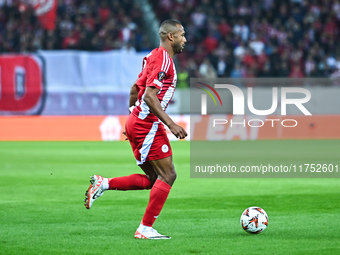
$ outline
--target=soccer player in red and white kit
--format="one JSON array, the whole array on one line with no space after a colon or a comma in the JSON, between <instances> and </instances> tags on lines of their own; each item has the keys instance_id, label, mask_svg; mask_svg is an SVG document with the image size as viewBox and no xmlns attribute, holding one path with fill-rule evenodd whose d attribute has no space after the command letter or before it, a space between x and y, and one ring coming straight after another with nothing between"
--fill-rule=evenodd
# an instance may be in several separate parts
<instances>
[{"instance_id":1,"label":"soccer player in red and white kit","mask_svg":"<svg viewBox=\"0 0 340 255\"><path fill-rule=\"evenodd\" d=\"M180 22L173 20L165 20L159 28L160 46L154 50L143 59L143 69L134 85L131 87L129 104L131 113L127 120L125 128L125 133L130 143L137 163L146 174L135 174L123 177L107 178L97 175L91 177L91 184L89 188L86 192L85 205L87 209L90 209L94 201L103 194L105 190L136 190L151 189L150 194L149 202L140 225L135 233L135 238L142 239L169 239L169 236L159 234L152 226L161 211L176 178L176 174L172 158L172 151L163 123L168 126L170 130L177 138L182 139L188 135L185 130L174 122L165 112L166 109L173 96L176 86L177 76L173 59L174 55L182 52L186 42L185 33L184 29Z\"/></svg>"}]
</instances>

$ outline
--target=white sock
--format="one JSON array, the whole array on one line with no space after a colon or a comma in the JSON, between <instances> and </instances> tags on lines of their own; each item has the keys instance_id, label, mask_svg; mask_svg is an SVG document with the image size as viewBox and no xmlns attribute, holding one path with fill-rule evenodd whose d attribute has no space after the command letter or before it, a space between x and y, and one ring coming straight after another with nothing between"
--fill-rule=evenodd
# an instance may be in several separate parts
<instances>
[{"instance_id":1,"label":"white sock","mask_svg":"<svg viewBox=\"0 0 340 255\"><path fill-rule=\"evenodd\" d=\"M140 223L139 228L138 229L144 228L142 229L147 230L148 230L152 228L153 227L142 225L144 224Z\"/></svg>"},{"instance_id":2,"label":"white sock","mask_svg":"<svg viewBox=\"0 0 340 255\"><path fill-rule=\"evenodd\" d=\"M103 183L102 181L102 186L104 190L108 190L109 188L108 178L104 178Z\"/></svg>"}]
</instances>

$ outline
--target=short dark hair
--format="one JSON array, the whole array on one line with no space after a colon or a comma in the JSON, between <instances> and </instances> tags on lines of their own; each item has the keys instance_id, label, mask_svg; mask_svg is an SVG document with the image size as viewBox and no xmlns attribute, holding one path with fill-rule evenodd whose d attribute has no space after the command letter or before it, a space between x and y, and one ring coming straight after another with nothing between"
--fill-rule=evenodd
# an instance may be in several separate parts
<instances>
[{"instance_id":1,"label":"short dark hair","mask_svg":"<svg viewBox=\"0 0 340 255\"><path fill-rule=\"evenodd\" d=\"M183 25L178 21L173 19L169 19L164 21L163 21L160 26L159 30L159 34L161 41L165 41L166 38L169 32L173 33L177 32L178 28L177 25Z\"/></svg>"}]
</instances>

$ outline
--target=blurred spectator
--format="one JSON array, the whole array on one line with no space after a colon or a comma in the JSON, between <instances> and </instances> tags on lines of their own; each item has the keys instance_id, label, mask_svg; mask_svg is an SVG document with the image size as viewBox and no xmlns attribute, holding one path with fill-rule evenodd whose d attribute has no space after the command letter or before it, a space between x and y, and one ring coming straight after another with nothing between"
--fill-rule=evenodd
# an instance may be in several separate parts
<instances>
[{"instance_id":1,"label":"blurred spectator","mask_svg":"<svg viewBox=\"0 0 340 255\"><path fill-rule=\"evenodd\" d=\"M337 69L330 75L330 78L340 78L340 69L339 68L335 68Z\"/></svg>"},{"instance_id":2,"label":"blurred spectator","mask_svg":"<svg viewBox=\"0 0 340 255\"><path fill-rule=\"evenodd\" d=\"M121 39L123 43L127 43L131 39L133 31L136 29L136 24L131 21L129 17L124 17L123 20L123 26L121 30L120 31L120 39Z\"/></svg>"},{"instance_id":3,"label":"blurred spectator","mask_svg":"<svg viewBox=\"0 0 340 255\"><path fill-rule=\"evenodd\" d=\"M217 62L217 76L220 77L224 77L226 74L227 69L227 65L225 57L220 57Z\"/></svg>"},{"instance_id":4,"label":"blurred spectator","mask_svg":"<svg viewBox=\"0 0 340 255\"><path fill-rule=\"evenodd\" d=\"M270 63L271 62L267 61L264 64L262 70L261 68L258 74L259 77L267 77L265 78L271 77L273 76L271 72L271 68Z\"/></svg>"},{"instance_id":5,"label":"blurred spectator","mask_svg":"<svg viewBox=\"0 0 340 255\"><path fill-rule=\"evenodd\" d=\"M279 70L277 76L280 77L289 77L290 72L289 69L288 62L281 62L283 63L279 64ZM274 76L276 75L271 75Z\"/></svg>"},{"instance_id":6,"label":"blurred spectator","mask_svg":"<svg viewBox=\"0 0 340 255\"><path fill-rule=\"evenodd\" d=\"M102 1L99 8L98 7L98 12L100 19L100 21L102 24L107 22L111 13L111 9L109 7L107 2L106 1Z\"/></svg>"},{"instance_id":7,"label":"blurred spectator","mask_svg":"<svg viewBox=\"0 0 340 255\"><path fill-rule=\"evenodd\" d=\"M233 31L235 35L239 35L243 41L247 41L249 37L249 28L245 23L243 19L239 19L235 25L233 29Z\"/></svg>"},{"instance_id":8,"label":"blurred spectator","mask_svg":"<svg viewBox=\"0 0 340 255\"><path fill-rule=\"evenodd\" d=\"M252 34L251 37L251 39L249 45L250 48L253 49L256 54L256 55L260 55L263 52L265 45L262 41L257 38L256 34Z\"/></svg>"},{"instance_id":9,"label":"blurred spectator","mask_svg":"<svg viewBox=\"0 0 340 255\"><path fill-rule=\"evenodd\" d=\"M217 73L215 69L208 58L205 58L201 65L199 67L199 72L203 78L215 78L217 77Z\"/></svg>"},{"instance_id":10,"label":"blurred spectator","mask_svg":"<svg viewBox=\"0 0 340 255\"><path fill-rule=\"evenodd\" d=\"M233 78L242 78L246 77L244 70L240 64L239 62L236 62L234 66L234 68L231 72L231 73L230 77Z\"/></svg>"},{"instance_id":11,"label":"blurred spectator","mask_svg":"<svg viewBox=\"0 0 340 255\"><path fill-rule=\"evenodd\" d=\"M203 43L204 46L208 53L211 53L217 48L218 42L217 38L216 38L212 32L211 31L205 39Z\"/></svg>"},{"instance_id":12,"label":"blurred spectator","mask_svg":"<svg viewBox=\"0 0 340 255\"><path fill-rule=\"evenodd\" d=\"M332 70L334 70L336 66L337 62L335 58L330 54L326 57L326 62L328 67Z\"/></svg>"},{"instance_id":13,"label":"blurred spectator","mask_svg":"<svg viewBox=\"0 0 340 255\"><path fill-rule=\"evenodd\" d=\"M231 29L227 22L227 19L226 18L222 18L221 21L218 26L218 30L222 38L223 37L224 37L231 32Z\"/></svg>"},{"instance_id":14,"label":"blurred spectator","mask_svg":"<svg viewBox=\"0 0 340 255\"><path fill-rule=\"evenodd\" d=\"M189 76L192 77L200 77L200 75L198 71L198 67L194 59L192 58L191 57L188 61L186 66L187 66L186 70L188 70Z\"/></svg>"},{"instance_id":15,"label":"blurred spectator","mask_svg":"<svg viewBox=\"0 0 340 255\"><path fill-rule=\"evenodd\" d=\"M340 55L338 56L336 62L337 60L336 64L336 68L340 70Z\"/></svg>"},{"instance_id":16,"label":"blurred spectator","mask_svg":"<svg viewBox=\"0 0 340 255\"><path fill-rule=\"evenodd\" d=\"M305 70L306 76L311 77L315 77L316 75L316 66L315 62L312 57L313 56L309 55L305 63Z\"/></svg>"},{"instance_id":17,"label":"blurred spectator","mask_svg":"<svg viewBox=\"0 0 340 255\"><path fill-rule=\"evenodd\" d=\"M293 66L292 70L289 75L290 78L302 78L304 76L302 72L299 64L297 63L296 62Z\"/></svg>"},{"instance_id":18,"label":"blurred spectator","mask_svg":"<svg viewBox=\"0 0 340 255\"><path fill-rule=\"evenodd\" d=\"M72 49L76 48L77 44L78 44L79 38L76 34L74 30L69 30L64 38L62 45L62 48L65 49Z\"/></svg>"},{"instance_id":19,"label":"blurred spectator","mask_svg":"<svg viewBox=\"0 0 340 255\"><path fill-rule=\"evenodd\" d=\"M201 7L199 7L192 13L191 18L191 19L195 26L196 27L200 29L202 29L204 27L206 20L207 16Z\"/></svg>"},{"instance_id":20,"label":"blurred spectator","mask_svg":"<svg viewBox=\"0 0 340 255\"><path fill-rule=\"evenodd\" d=\"M234 56L238 59L242 59L244 56L246 52L246 49L245 44L242 40L239 45L236 48L235 46L234 52Z\"/></svg>"}]
</instances>

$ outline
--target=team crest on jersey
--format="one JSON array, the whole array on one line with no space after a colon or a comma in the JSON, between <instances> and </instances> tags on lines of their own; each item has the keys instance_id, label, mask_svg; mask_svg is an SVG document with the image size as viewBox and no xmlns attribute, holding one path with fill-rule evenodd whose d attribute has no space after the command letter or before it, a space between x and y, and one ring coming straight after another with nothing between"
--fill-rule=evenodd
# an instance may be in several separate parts
<instances>
[{"instance_id":1,"label":"team crest on jersey","mask_svg":"<svg viewBox=\"0 0 340 255\"><path fill-rule=\"evenodd\" d=\"M161 149L162 149L162 151L163 153L167 153L169 151L169 147L165 144L164 144Z\"/></svg>"},{"instance_id":2,"label":"team crest on jersey","mask_svg":"<svg viewBox=\"0 0 340 255\"><path fill-rule=\"evenodd\" d=\"M165 77L165 72L159 72L158 75L158 80L160 81L164 79Z\"/></svg>"}]
</instances>

